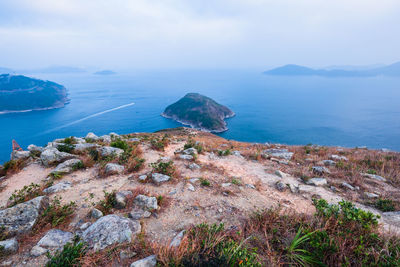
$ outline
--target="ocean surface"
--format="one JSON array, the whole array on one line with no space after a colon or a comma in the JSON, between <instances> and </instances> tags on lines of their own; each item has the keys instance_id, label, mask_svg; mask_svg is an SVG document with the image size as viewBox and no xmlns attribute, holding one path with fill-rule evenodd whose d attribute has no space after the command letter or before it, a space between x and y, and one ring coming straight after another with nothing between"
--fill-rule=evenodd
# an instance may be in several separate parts
<instances>
[{"instance_id":1,"label":"ocean surface","mask_svg":"<svg viewBox=\"0 0 400 267\"><path fill-rule=\"evenodd\" d=\"M365 146L372 148L385 148L400 151L400 78L386 77L351 78L300 77L268 76L262 74L260 70L252 70L180 71L142 71L106 76L100 76L89 73L69 74L36 74L31 76L60 83L68 89L71 102L66 107L58 109L20 113L0 114L0 163L9 160L12 139L16 140L24 149L30 144L43 145L56 138L71 136L84 136L91 131L98 135L114 132L121 134L136 132L152 132L161 129L180 126L180 124L160 116L164 108L189 92L197 92L210 97L232 109L238 115L227 120L229 130L219 135L225 138L251 142L266 142L290 144L313 144L350 147Z\"/></svg>"}]
</instances>

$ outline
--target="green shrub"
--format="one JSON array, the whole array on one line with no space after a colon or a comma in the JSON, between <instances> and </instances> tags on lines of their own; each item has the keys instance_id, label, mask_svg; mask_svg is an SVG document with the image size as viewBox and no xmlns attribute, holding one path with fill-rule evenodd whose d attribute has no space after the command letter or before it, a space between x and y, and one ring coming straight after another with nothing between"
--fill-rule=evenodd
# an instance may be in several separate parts
<instances>
[{"instance_id":1,"label":"green shrub","mask_svg":"<svg viewBox=\"0 0 400 267\"><path fill-rule=\"evenodd\" d=\"M380 210L384 212L389 212L394 211L396 210L394 201L389 199L384 199L380 198L375 202L374 206Z\"/></svg>"},{"instance_id":2,"label":"green shrub","mask_svg":"<svg viewBox=\"0 0 400 267\"><path fill-rule=\"evenodd\" d=\"M80 161L78 162L72 166L72 170L75 171L81 169L83 169L85 167L82 161Z\"/></svg>"},{"instance_id":3,"label":"green shrub","mask_svg":"<svg viewBox=\"0 0 400 267\"><path fill-rule=\"evenodd\" d=\"M207 187L211 186L210 182L206 179L202 177L200 179L200 184L203 186L207 186Z\"/></svg>"},{"instance_id":4,"label":"green shrub","mask_svg":"<svg viewBox=\"0 0 400 267\"><path fill-rule=\"evenodd\" d=\"M119 139L114 140L116 141L111 142L110 146L112 147L119 148L125 151L128 150L129 146L127 142L126 141Z\"/></svg>"},{"instance_id":5,"label":"green shrub","mask_svg":"<svg viewBox=\"0 0 400 267\"><path fill-rule=\"evenodd\" d=\"M153 172L159 173L167 175L172 176L175 174L175 167L173 161L164 162L160 161L161 162L152 163L149 165L153 168Z\"/></svg>"},{"instance_id":6,"label":"green shrub","mask_svg":"<svg viewBox=\"0 0 400 267\"><path fill-rule=\"evenodd\" d=\"M231 183L235 185L239 185L239 187L242 183L240 179L236 178L232 178L232 179Z\"/></svg>"},{"instance_id":7,"label":"green shrub","mask_svg":"<svg viewBox=\"0 0 400 267\"><path fill-rule=\"evenodd\" d=\"M75 138L76 137L70 136L72 137L68 137L63 140L64 145L65 144L69 144L71 145L73 144L77 144L77 142Z\"/></svg>"},{"instance_id":8,"label":"green shrub","mask_svg":"<svg viewBox=\"0 0 400 267\"><path fill-rule=\"evenodd\" d=\"M168 135L164 135L161 139L157 138L157 137L150 140L151 147L156 150L159 151L164 151L164 149L169 143L169 139Z\"/></svg>"},{"instance_id":9,"label":"green shrub","mask_svg":"<svg viewBox=\"0 0 400 267\"><path fill-rule=\"evenodd\" d=\"M52 227L55 227L65 222L74 212L76 208L76 204L72 201L67 204L62 205L61 202L61 197L56 196L50 201L49 205L44 211L37 226L38 228L47 224L51 224Z\"/></svg>"},{"instance_id":10,"label":"green shrub","mask_svg":"<svg viewBox=\"0 0 400 267\"><path fill-rule=\"evenodd\" d=\"M203 151L204 150L202 145L198 142L196 142L192 139L190 138L184 146L184 150L190 148L195 148L200 155Z\"/></svg>"},{"instance_id":11,"label":"green shrub","mask_svg":"<svg viewBox=\"0 0 400 267\"><path fill-rule=\"evenodd\" d=\"M25 185L22 189L14 191L10 197L9 198L8 205L6 206L11 207L17 205L17 204L25 202L41 195L43 195L42 187L38 184L32 183L29 185Z\"/></svg>"},{"instance_id":12,"label":"green shrub","mask_svg":"<svg viewBox=\"0 0 400 267\"><path fill-rule=\"evenodd\" d=\"M74 237L73 243L68 243L64 246L62 250L58 251L52 256L48 253L47 255L49 259L45 266L48 267L69 267L80 266L80 258L84 256L86 254L87 250L85 243L81 242L78 237Z\"/></svg>"},{"instance_id":13,"label":"green shrub","mask_svg":"<svg viewBox=\"0 0 400 267\"><path fill-rule=\"evenodd\" d=\"M369 170L368 168L367 173L370 174L376 175L377 174L376 170L370 169Z\"/></svg>"},{"instance_id":14,"label":"green shrub","mask_svg":"<svg viewBox=\"0 0 400 267\"><path fill-rule=\"evenodd\" d=\"M57 146L57 149L61 152L72 153L74 149L74 145L70 144L61 144Z\"/></svg>"},{"instance_id":15,"label":"green shrub","mask_svg":"<svg viewBox=\"0 0 400 267\"><path fill-rule=\"evenodd\" d=\"M227 156L231 154L231 153L230 149L225 149L227 150L218 150L218 156Z\"/></svg>"},{"instance_id":16,"label":"green shrub","mask_svg":"<svg viewBox=\"0 0 400 267\"><path fill-rule=\"evenodd\" d=\"M116 191L108 192L104 190L104 199L95 204L96 208L103 212L104 215L109 214L113 207L115 207L117 202L116 201Z\"/></svg>"}]
</instances>

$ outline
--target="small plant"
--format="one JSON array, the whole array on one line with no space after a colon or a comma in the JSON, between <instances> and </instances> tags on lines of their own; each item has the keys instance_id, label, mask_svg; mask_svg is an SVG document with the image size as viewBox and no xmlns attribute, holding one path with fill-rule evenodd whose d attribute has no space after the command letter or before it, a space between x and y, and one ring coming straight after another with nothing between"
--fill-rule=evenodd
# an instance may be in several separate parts
<instances>
[{"instance_id":1,"label":"small plant","mask_svg":"<svg viewBox=\"0 0 400 267\"><path fill-rule=\"evenodd\" d=\"M299 229L291 243L286 250L286 256L289 260L291 264L299 266L307 266L320 264L317 259L314 258L312 253L301 247L310 240L310 238L313 234L313 232L302 235L302 228L299 228Z\"/></svg>"},{"instance_id":2,"label":"small plant","mask_svg":"<svg viewBox=\"0 0 400 267\"><path fill-rule=\"evenodd\" d=\"M63 176L63 174L59 172L51 172L50 175L50 177L54 179L55 180L61 179Z\"/></svg>"},{"instance_id":3,"label":"small plant","mask_svg":"<svg viewBox=\"0 0 400 267\"><path fill-rule=\"evenodd\" d=\"M47 224L51 224L52 227L55 227L63 223L74 213L76 206L75 202L72 201L67 204L63 205L61 203L61 197L60 197L55 196L51 201L49 205L44 211L37 226L39 227Z\"/></svg>"},{"instance_id":4,"label":"small plant","mask_svg":"<svg viewBox=\"0 0 400 267\"><path fill-rule=\"evenodd\" d=\"M125 151L127 151L129 147L128 143L126 141L119 139L115 139L115 141L111 142L110 146L112 147L119 148Z\"/></svg>"},{"instance_id":5,"label":"small plant","mask_svg":"<svg viewBox=\"0 0 400 267\"><path fill-rule=\"evenodd\" d=\"M72 170L75 171L81 169L83 169L85 167L82 161L80 161L78 162L72 166Z\"/></svg>"},{"instance_id":6,"label":"small plant","mask_svg":"<svg viewBox=\"0 0 400 267\"><path fill-rule=\"evenodd\" d=\"M5 172L5 174L16 173L20 171L25 165L25 163L22 159L18 159L16 160L11 160L7 162L4 163L3 168L3 172Z\"/></svg>"},{"instance_id":7,"label":"small plant","mask_svg":"<svg viewBox=\"0 0 400 267\"><path fill-rule=\"evenodd\" d=\"M168 135L164 135L161 139L157 138L154 138L150 140L151 147L156 150L159 151L164 151L164 148L169 145L169 140Z\"/></svg>"},{"instance_id":8,"label":"small plant","mask_svg":"<svg viewBox=\"0 0 400 267\"><path fill-rule=\"evenodd\" d=\"M235 185L239 185L238 186L242 185L242 183L240 179L236 178L232 178L232 179L231 183Z\"/></svg>"},{"instance_id":9,"label":"small plant","mask_svg":"<svg viewBox=\"0 0 400 267\"><path fill-rule=\"evenodd\" d=\"M63 140L63 143L66 144L71 144L69 145L77 144L77 142L75 138L76 137L70 136L72 137L68 137Z\"/></svg>"},{"instance_id":10,"label":"small plant","mask_svg":"<svg viewBox=\"0 0 400 267\"><path fill-rule=\"evenodd\" d=\"M367 172L369 174L376 175L377 174L376 170L372 169L368 169Z\"/></svg>"},{"instance_id":11,"label":"small plant","mask_svg":"<svg viewBox=\"0 0 400 267\"><path fill-rule=\"evenodd\" d=\"M175 173L175 167L173 161L164 162L160 161L161 162L152 163L149 165L153 168L153 172L164 174L169 176L173 176Z\"/></svg>"},{"instance_id":12,"label":"small plant","mask_svg":"<svg viewBox=\"0 0 400 267\"><path fill-rule=\"evenodd\" d=\"M116 191L108 192L104 190L104 199L99 201L95 206L96 206L96 208L103 212L104 215L109 214L112 208L115 207L116 203Z\"/></svg>"},{"instance_id":13,"label":"small plant","mask_svg":"<svg viewBox=\"0 0 400 267\"><path fill-rule=\"evenodd\" d=\"M394 201L389 199L384 199L380 198L375 202L374 206L380 210L384 212L388 212L395 211L396 209Z\"/></svg>"},{"instance_id":14,"label":"small plant","mask_svg":"<svg viewBox=\"0 0 400 267\"><path fill-rule=\"evenodd\" d=\"M192 139L190 138L184 146L184 150L190 148L195 148L200 155L203 151L204 150L202 145L198 142L196 142Z\"/></svg>"},{"instance_id":15,"label":"small plant","mask_svg":"<svg viewBox=\"0 0 400 267\"><path fill-rule=\"evenodd\" d=\"M211 186L211 183L206 179L202 177L200 179L200 183L202 186L206 186L207 187Z\"/></svg>"},{"instance_id":16,"label":"small plant","mask_svg":"<svg viewBox=\"0 0 400 267\"><path fill-rule=\"evenodd\" d=\"M227 150L218 150L218 156L226 156L231 155L231 150L229 149L225 149Z\"/></svg>"},{"instance_id":17,"label":"small plant","mask_svg":"<svg viewBox=\"0 0 400 267\"><path fill-rule=\"evenodd\" d=\"M7 207L11 207L17 205L17 204L25 202L39 196L43 194L41 186L37 184L33 183L29 184L31 185L27 185L22 188L22 189L14 191L14 193L10 196Z\"/></svg>"},{"instance_id":18,"label":"small plant","mask_svg":"<svg viewBox=\"0 0 400 267\"><path fill-rule=\"evenodd\" d=\"M73 243L67 243L63 248L61 251L57 251L54 256L51 256L48 252L47 256L49 259L45 266L48 267L57 267L61 266L66 267L80 266L79 261L80 263L80 258L81 258L86 254L87 250L85 243L84 243L76 236L73 241Z\"/></svg>"},{"instance_id":19,"label":"small plant","mask_svg":"<svg viewBox=\"0 0 400 267\"><path fill-rule=\"evenodd\" d=\"M75 148L74 145L70 144L61 144L57 146L57 148L60 152L64 152L69 153L73 152L74 148Z\"/></svg>"}]
</instances>

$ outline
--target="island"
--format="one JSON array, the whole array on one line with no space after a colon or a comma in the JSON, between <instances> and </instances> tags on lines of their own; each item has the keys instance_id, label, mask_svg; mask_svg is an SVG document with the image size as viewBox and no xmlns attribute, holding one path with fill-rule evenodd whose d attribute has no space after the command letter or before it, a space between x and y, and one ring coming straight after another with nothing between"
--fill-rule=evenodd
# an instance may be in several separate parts
<instances>
[{"instance_id":1,"label":"island","mask_svg":"<svg viewBox=\"0 0 400 267\"><path fill-rule=\"evenodd\" d=\"M181 123L203 131L218 133L228 130L227 125L224 119L232 117L236 114L233 111L210 98L196 93L189 93L175 103L169 105L161 115L167 118L172 119Z\"/></svg>"},{"instance_id":2,"label":"island","mask_svg":"<svg viewBox=\"0 0 400 267\"><path fill-rule=\"evenodd\" d=\"M101 70L103 71L98 71L93 74L98 75L104 75L102 76L111 75L117 74L113 71L109 70Z\"/></svg>"},{"instance_id":3,"label":"island","mask_svg":"<svg viewBox=\"0 0 400 267\"><path fill-rule=\"evenodd\" d=\"M0 113L21 112L36 110L44 110L64 107L69 101L67 97L67 91L65 87L56 83L28 77L21 75L0 74Z\"/></svg>"}]
</instances>

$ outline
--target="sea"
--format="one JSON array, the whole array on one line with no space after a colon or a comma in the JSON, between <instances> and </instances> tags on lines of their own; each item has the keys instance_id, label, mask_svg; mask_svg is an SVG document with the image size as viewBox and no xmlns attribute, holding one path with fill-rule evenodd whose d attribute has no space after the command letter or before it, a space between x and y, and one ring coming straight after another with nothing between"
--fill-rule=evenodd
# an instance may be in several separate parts
<instances>
[{"instance_id":1,"label":"sea","mask_svg":"<svg viewBox=\"0 0 400 267\"><path fill-rule=\"evenodd\" d=\"M181 124L165 118L160 115L167 106L192 91L203 94L232 109L237 115L227 120L229 130L218 135L228 139L250 142L265 143L277 143L295 145L315 144L330 146L358 147L365 146L372 149L386 148L391 150L400 151L400 77L369 77L333 78L310 76L267 76L258 70L143 70L139 71L120 72L114 75L102 76L89 73L59 74L35 73L28 76L56 82L65 86L68 91L70 103L63 108L19 113L0 114L0 163L9 160L14 138L24 150L29 144L44 145L53 139L71 136L84 136L89 132L101 135L113 132L124 134L136 132L153 132L161 129L181 126Z\"/></svg>"}]
</instances>

